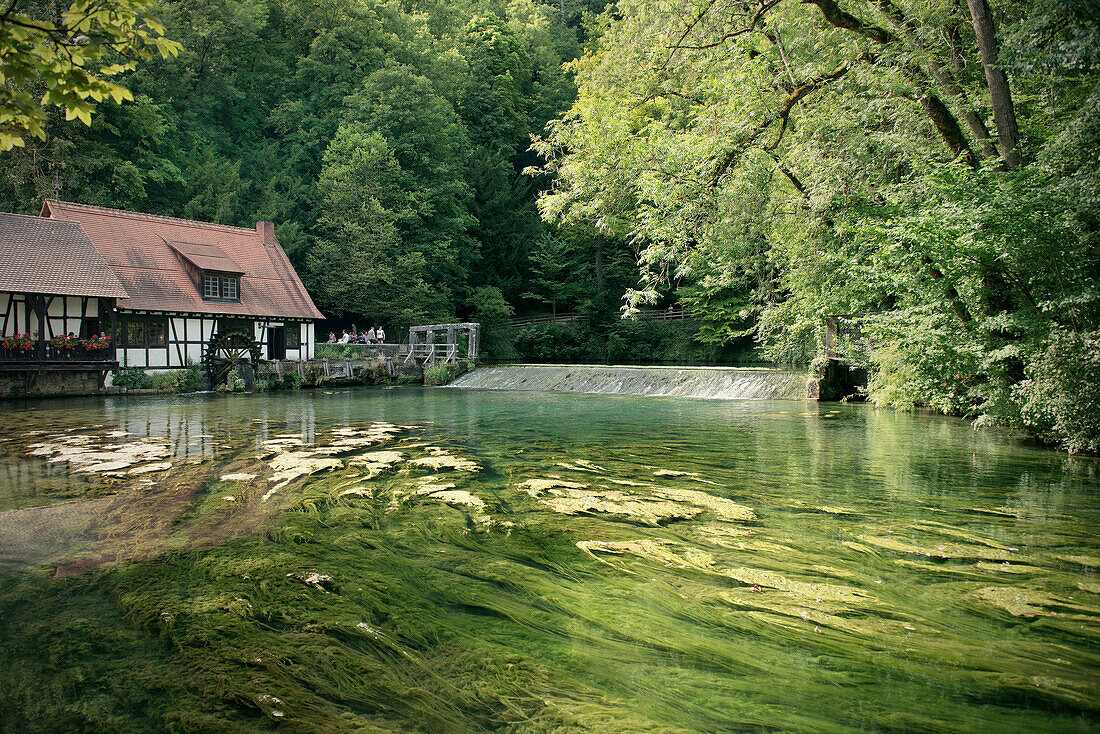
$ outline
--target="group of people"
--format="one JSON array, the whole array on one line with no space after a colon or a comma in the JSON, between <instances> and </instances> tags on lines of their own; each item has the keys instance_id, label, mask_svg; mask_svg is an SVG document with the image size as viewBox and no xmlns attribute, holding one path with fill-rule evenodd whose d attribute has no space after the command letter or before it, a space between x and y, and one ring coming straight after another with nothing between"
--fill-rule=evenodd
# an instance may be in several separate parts
<instances>
[{"instance_id":1,"label":"group of people","mask_svg":"<svg viewBox=\"0 0 1100 734\"><path fill-rule=\"evenodd\" d=\"M385 337L385 332L381 326L377 326L373 327L366 332L358 333L354 324L350 330L343 330L341 335L338 339L333 331L329 335L328 343L351 344L362 344L379 345L384 343Z\"/></svg>"}]
</instances>

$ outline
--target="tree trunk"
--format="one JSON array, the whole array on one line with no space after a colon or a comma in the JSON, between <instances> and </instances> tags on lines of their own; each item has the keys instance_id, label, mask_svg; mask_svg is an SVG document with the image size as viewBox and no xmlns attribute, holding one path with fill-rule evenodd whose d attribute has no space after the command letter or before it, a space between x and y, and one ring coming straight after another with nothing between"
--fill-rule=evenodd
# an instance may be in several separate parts
<instances>
[{"instance_id":1,"label":"tree trunk","mask_svg":"<svg viewBox=\"0 0 1100 734\"><path fill-rule=\"evenodd\" d=\"M969 7L991 98L995 123L997 128L999 149L1005 161L1005 168L1012 169L1018 167L1021 162L1019 146L1019 134L1010 89L1006 75L998 65L999 48L996 36L993 16L987 0L968 0Z\"/></svg>"},{"instance_id":2,"label":"tree trunk","mask_svg":"<svg viewBox=\"0 0 1100 734\"><path fill-rule=\"evenodd\" d=\"M595 297L597 309L602 312L605 305L606 286L603 265L603 234L599 232L596 236L594 246L594 258L595 280L596 290Z\"/></svg>"}]
</instances>

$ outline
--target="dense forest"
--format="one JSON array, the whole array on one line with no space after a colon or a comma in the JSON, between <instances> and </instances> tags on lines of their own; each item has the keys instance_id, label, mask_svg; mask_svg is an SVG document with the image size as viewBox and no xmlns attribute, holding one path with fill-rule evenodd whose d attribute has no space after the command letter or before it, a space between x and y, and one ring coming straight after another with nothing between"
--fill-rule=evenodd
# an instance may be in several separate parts
<instances>
[{"instance_id":1,"label":"dense forest","mask_svg":"<svg viewBox=\"0 0 1100 734\"><path fill-rule=\"evenodd\" d=\"M482 321L491 356L562 361L723 361L764 357L775 362L823 365L823 318L848 319L839 355L871 372L870 396L882 406L919 406L1025 428L1070 450L1100 450L1100 9L1088 0L788 0L556 1L430 0L167 0L152 8L179 52L149 54L114 77L133 100L104 87L94 115L46 105L41 134L4 153L0 207L34 213L45 196L239 225L269 219L320 307L335 323L379 321L389 327L456 318ZM503 329L512 315L578 313L572 323ZM681 306L691 321L621 320L623 313ZM58 16L56 0L13 3L32 18ZM48 101L58 85L12 76L6 87L46 88Z\"/></svg>"},{"instance_id":2,"label":"dense forest","mask_svg":"<svg viewBox=\"0 0 1100 734\"><path fill-rule=\"evenodd\" d=\"M633 254L627 243L598 240L594 230L545 224L539 216L535 196L549 182L523 172L539 162L531 137L567 110L577 95L571 73L562 66L581 53L586 19L602 11L602 3L475 0L443 3L435 0L183 0L151 6L167 37L181 45L177 54L153 54L114 79L131 92L132 102L101 101L86 123L55 106L45 109L44 140L28 134L23 145L7 152L0 180L0 209L35 214L46 197L250 227L258 220L276 221L278 237L332 327L380 322L397 336L401 326L460 318L500 324L512 314L603 309L605 322L615 319L621 293L635 280ZM18 10L35 19L55 19L66 6L50 1L18 3ZM515 353L499 332L489 343L503 357ZM29 85L37 96L46 85L38 80Z\"/></svg>"}]
</instances>

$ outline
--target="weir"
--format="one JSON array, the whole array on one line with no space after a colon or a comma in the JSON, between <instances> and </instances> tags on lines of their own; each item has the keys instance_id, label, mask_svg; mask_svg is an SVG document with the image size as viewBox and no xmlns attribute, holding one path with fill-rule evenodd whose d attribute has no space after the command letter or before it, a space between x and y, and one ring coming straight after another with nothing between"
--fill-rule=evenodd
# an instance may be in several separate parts
<instances>
[{"instance_id":1,"label":"weir","mask_svg":"<svg viewBox=\"0 0 1100 734\"><path fill-rule=\"evenodd\" d=\"M800 371L756 368L616 366L523 364L519 365L480 367L459 377L451 383L450 387L476 389L565 392L749 400L804 400L817 398L817 383L809 374Z\"/></svg>"}]
</instances>

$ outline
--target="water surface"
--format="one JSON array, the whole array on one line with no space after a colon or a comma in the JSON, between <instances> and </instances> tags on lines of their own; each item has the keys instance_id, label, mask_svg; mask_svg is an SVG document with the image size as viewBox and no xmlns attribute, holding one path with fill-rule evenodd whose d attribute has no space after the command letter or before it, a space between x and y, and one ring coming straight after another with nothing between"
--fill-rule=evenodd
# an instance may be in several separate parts
<instances>
[{"instance_id":1,"label":"water surface","mask_svg":"<svg viewBox=\"0 0 1100 734\"><path fill-rule=\"evenodd\" d=\"M1097 723L1100 663L1100 476L1097 463L1026 446L955 420L806 402L746 402L403 388L224 396L16 403L0 412L0 731L354 731L361 732L1090 731Z\"/></svg>"}]
</instances>

